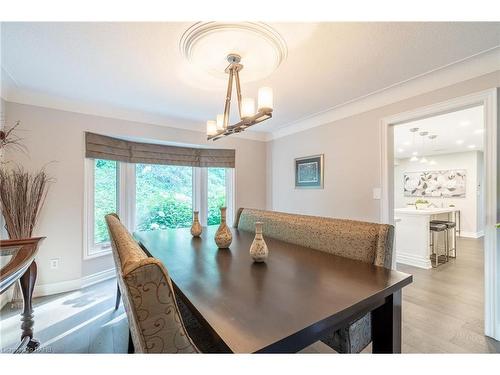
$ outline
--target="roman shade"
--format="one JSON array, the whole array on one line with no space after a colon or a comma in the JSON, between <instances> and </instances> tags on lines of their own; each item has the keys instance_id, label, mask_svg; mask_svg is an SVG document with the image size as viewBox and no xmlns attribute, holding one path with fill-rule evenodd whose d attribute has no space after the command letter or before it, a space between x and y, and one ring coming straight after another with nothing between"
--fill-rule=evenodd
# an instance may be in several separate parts
<instances>
[{"instance_id":1,"label":"roman shade","mask_svg":"<svg viewBox=\"0 0 500 375\"><path fill-rule=\"evenodd\" d=\"M187 166L198 167L214 167L235 168L235 149L214 149L183 147L137 142L115 138L89 132L85 132L86 153L85 157L90 158L112 160L133 163L158 164Z\"/></svg>"}]
</instances>

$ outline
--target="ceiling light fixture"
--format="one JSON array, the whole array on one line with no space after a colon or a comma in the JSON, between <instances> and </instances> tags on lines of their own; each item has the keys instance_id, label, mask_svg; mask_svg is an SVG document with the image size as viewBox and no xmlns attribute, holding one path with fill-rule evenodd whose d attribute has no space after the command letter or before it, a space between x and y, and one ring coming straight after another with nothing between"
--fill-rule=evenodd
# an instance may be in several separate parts
<instances>
[{"instance_id":1,"label":"ceiling light fixture","mask_svg":"<svg viewBox=\"0 0 500 375\"><path fill-rule=\"evenodd\" d=\"M429 137L431 141L432 145L431 151L436 151L435 142L435 140L438 136L434 134L429 135ZM432 159L431 161L430 159L429 165L435 165L438 163L434 160L436 159Z\"/></svg>"},{"instance_id":2,"label":"ceiling light fixture","mask_svg":"<svg viewBox=\"0 0 500 375\"><path fill-rule=\"evenodd\" d=\"M462 121L460 123L461 128L462 127L466 127L470 125L471 123L470 121L466 120Z\"/></svg>"},{"instance_id":3,"label":"ceiling light fixture","mask_svg":"<svg viewBox=\"0 0 500 375\"><path fill-rule=\"evenodd\" d=\"M482 129L478 129L474 130L474 134L482 134L484 133L484 129L480 128Z\"/></svg>"},{"instance_id":4,"label":"ceiling light fixture","mask_svg":"<svg viewBox=\"0 0 500 375\"><path fill-rule=\"evenodd\" d=\"M415 148L415 136L416 132L420 129L417 127L409 129L409 131L413 134L412 143L412 147ZM412 152L412 156L413 155L410 159L410 162L416 162L419 160L416 155L419 153L416 150Z\"/></svg>"},{"instance_id":5,"label":"ceiling light fixture","mask_svg":"<svg viewBox=\"0 0 500 375\"><path fill-rule=\"evenodd\" d=\"M460 139L461 140L456 140L456 144L458 145L462 145L464 142L464 140Z\"/></svg>"},{"instance_id":6,"label":"ceiling light fixture","mask_svg":"<svg viewBox=\"0 0 500 375\"><path fill-rule=\"evenodd\" d=\"M469 149L473 149L477 146L473 144L467 146Z\"/></svg>"},{"instance_id":7,"label":"ceiling light fixture","mask_svg":"<svg viewBox=\"0 0 500 375\"><path fill-rule=\"evenodd\" d=\"M429 134L427 131L423 131L419 133L422 138L422 154L425 155L425 137ZM420 159L420 163L423 164L428 163L428 161L426 157L424 156Z\"/></svg>"},{"instance_id":8,"label":"ceiling light fixture","mask_svg":"<svg viewBox=\"0 0 500 375\"><path fill-rule=\"evenodd\" d=\"M255 110L255 102L253 98L242 98L239 73L244 67L240 64L241 58L238 54L230 54L226 57L229 64L225 71L229 75L228 84L223 115L217 115L217 121L211 120L207 121L207 140L216 140L224 136L242 132L249 127L269 119L272 117L273 107L273 92L271 88L267 87L261 87L258 91L258 102L257 113ZM233 85L233 80L235 81L240 121L233 125L229 125L230 107Z\"/></svg>"}]
</instances>

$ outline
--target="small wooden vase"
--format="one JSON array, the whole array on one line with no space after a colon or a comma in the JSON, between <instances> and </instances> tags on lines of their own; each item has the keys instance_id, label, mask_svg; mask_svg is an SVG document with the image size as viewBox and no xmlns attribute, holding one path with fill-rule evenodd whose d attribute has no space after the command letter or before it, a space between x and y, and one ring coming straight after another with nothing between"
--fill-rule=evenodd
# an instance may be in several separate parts
<instances>
[{"instance_id":1,"label":"small wooden vase","mask_svg":"<svg viewBox=\"0 0 500 375\"><path fill-rule=\"evenodd\" d=\"M266 243L263 237L262 232L263 222L255 222L255 237L251 245L250 250L250 255L255 262L263 262L267 259L269 251Z\"/></svg>"},{"instance_id":2,"label":"small wooden vase","mask_svg":"<svg viewBox=\"0 0 500 375\"><path fill-rule=\"evenodd\" d=\"M226 207L221 207L221 222L219 228L218 228L214 238L218 248L228 248L230 245L232 241L232 234L229 228L226 223Z\"/></svg>"},{"instance_id":3,"label":"small wooden vase","mask_svg":"<svg viewBox=\"0 0 500 375\"><path fill-rule=\"evenodd\" d=\"M198 211L194 211L193 214L193 222L191 228L191 233L193 237L198 237L201 235L202 231L202 227L199 221L199 213Z\"/></svg>"}]
</instances>

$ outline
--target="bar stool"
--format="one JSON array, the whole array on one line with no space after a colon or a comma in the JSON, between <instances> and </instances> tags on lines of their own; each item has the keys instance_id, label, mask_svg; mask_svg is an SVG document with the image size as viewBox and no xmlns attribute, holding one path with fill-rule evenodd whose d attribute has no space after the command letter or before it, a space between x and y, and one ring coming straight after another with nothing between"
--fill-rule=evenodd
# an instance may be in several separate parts
<instances>
[{"instance_id":1,"label":"bar stool","mask_svg":"<svg viewBox=\"0 0 500 375\"><path fill-rule=\"evenodd\" d=\"M453 238L452 245L454 246L448 249L448 253L453 250L453 255L451 255L447 254L452 258L456 258L457 235L457 226L456 222L452 221L440 220L432 220L431 223L439 224L443 224L447 226L447 234L448 236L450 231L453 231Z\"/></svg>"},{"instance_id":2,"label":"bar stool","mask_svg":"<svg viewBox=\"0 0 500 375\"><path fill-rule=\"evenodd\" d=\"M435 248L435 233L443 232L445 255L442 256L446 259L443 263L448 262L448 233L446 224L443 224L430 222L431 244L432 251L431 258L431 265L432 263L432 255L436 256L435 257L435 267L439 266L439 256L438 252L440 247Z\"/></svg>"}]
</instances>

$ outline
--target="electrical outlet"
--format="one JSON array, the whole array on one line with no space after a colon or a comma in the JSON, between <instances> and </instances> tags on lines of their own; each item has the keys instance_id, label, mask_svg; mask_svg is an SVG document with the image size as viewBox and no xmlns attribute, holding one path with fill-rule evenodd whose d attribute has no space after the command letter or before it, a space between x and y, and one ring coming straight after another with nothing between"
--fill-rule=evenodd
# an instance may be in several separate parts
<instances>
[{"instance_id":1,"label":"electrical outlet","mask_svg":"<svg viewBox=\"0 0 500 375\"><path fill-rule=\"evenodd\" d=\"M55 258L50 260L50 268L53 269L58 269L59 265L59 258Z\"/></svg>"}]
</instances>

